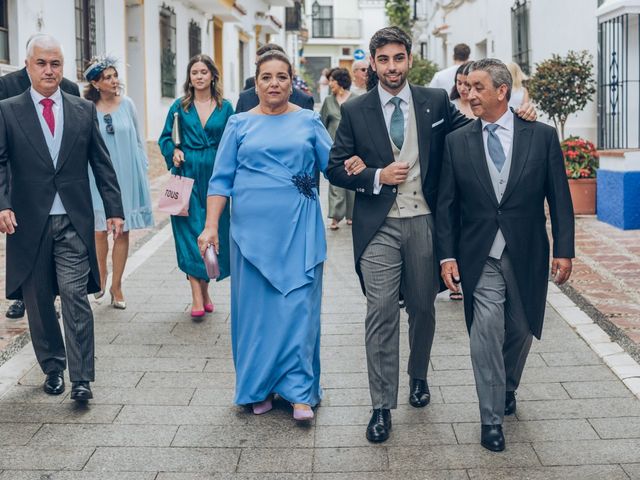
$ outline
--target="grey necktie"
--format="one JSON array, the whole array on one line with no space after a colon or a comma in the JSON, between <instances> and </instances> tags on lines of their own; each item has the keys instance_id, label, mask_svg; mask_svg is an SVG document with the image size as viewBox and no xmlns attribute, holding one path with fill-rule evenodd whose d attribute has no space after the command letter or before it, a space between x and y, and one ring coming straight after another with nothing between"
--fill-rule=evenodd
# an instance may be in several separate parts
<instances>
[{"instance_id":1,"label":"grey necktie","mask_svg":"<svg viewBox=\"0 0 640 480\"><path fill-rule=\"evenodd\" d=\"M404 137L404 115L400 107L401 99L397 97L393 97L389 102L393 104L395 108L392 114L391 118L389 131L391 139L398 149L401 150L403 145Z\"/></svg>"},{"instance_id":2,"label":"grey necktie","mask_svg":"<svg viewBox=\"0 0 640 480\"><path fill-rule=\"evenodd\" d=\"M488 124L485 128L488 132L488 136L487 145L489 154L494 164L499 172L501 172L506 160L505 154L500 140L495 132L500 126L496 124Z\"/></svg>"}]
</instances>

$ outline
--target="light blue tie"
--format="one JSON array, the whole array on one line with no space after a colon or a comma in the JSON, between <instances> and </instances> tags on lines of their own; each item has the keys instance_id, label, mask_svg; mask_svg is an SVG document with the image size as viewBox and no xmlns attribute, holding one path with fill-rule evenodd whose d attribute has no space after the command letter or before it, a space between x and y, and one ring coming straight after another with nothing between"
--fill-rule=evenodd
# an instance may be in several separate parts
<instances>
[{"instance_id":1,"label":"light blue tie","mask_svg":"<svg viewBox=\"0 0 640 480\"><path fill-rule=\"evenodd\" d=\"M495 131L500 127L496 124L489 124L485 127L488 132L488 141L487 143L489 155L494 164L500 173L506 161L505 154L501 143Z\"/></svg>"},{"instance_id":2,"label":"light blue tie","mask_svg":"<svg viewBox=\"0 0 640 480\"><path fill-rule=\"evenodd\" d=\"M389 102L393 104L395 108L392 114L390 124L390 136L393 142L398 149L401 150L403 145L404 137L404 115L400 107L401 99L397 97L393 97Z\"/></svg>"}]
</instances>

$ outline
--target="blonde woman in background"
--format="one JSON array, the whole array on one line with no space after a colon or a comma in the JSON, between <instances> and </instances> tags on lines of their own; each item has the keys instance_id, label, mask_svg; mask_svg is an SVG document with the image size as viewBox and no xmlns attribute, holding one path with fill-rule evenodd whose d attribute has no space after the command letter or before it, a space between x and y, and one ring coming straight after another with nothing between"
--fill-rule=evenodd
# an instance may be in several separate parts
<instances>
[{"instance_id":1,"label":"blonde woman in background","mask_svg":"<svg viewBox=\"0 0 640 480\"><path fill-rule=\"evenodd\" d=\"M512 77L513 84L511 93L511 97L509 101L509 107L516 109L520 108L523 104L529 102L529 96L528 91L524 84L528 79L528 77L521 69L517 63L512 62L507 64L507 67Z\"/></svg>"}]
</instances>

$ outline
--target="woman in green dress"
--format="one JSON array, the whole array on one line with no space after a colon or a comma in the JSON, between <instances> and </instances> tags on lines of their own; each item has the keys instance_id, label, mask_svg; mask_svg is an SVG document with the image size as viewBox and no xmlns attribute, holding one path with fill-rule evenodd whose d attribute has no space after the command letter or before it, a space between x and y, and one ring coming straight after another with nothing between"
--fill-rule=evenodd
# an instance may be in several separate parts
<instances>
[{"instance_id":1,"label":"woman in green dress","mask_svg":"<svg viewBox=\"0 0 640 480\"><path fill-rule=\"evenodd\" d=\"M343 103L356 96L349 90L352 82L350 74L348 70L344 68L334 68L328 74L331 95L327 96L322 105L320 115L322 121L333 140L341 118L340 108ZM355 196L355 192L331 185L330 184L328 199L328 217L332 219L329 228L336 231L339 228L338 223L345 217L348 225L352 224L352 215Z\"/></svg>"},{"instance_id":2,"label":"woman in green dress","mask_svg":"<svg viewBox=\"0 0 640 480\"><path fill-rule=\"evenodd\" d=\"M164 129L159 140L159 145L168 167L175 174L195 179L190 199L188 216L172 216L171 220L179 268L186 274L192 290L192 305L191 316L195 318L204 316L205 312L213 312L214 306L208 291L208 278L204 262L198 248L197 239L205 224L208 183L212 173L217 149L228 119L234 112L230 103L222 98L219 70L208 55L196 55L188 63L186 80L184 86L184 95L173 103L168 113ZM229 213L228 206L220 219L220 247L219 260L221 273L218 281L229 276ZM181 144L177 147L172 139L172 129L176 112L180 129Z\"/></svg>"}]
</instances>

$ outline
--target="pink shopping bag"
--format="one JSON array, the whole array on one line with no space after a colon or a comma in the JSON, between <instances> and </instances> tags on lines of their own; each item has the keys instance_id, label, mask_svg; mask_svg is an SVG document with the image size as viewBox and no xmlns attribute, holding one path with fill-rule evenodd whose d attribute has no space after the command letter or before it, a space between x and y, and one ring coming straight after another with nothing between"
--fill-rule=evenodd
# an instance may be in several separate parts
<instances>
[{"instance_id":1,"label":"pink shopping bag","mask_svg":"<svg viewBox=\"0 0 640 480\"><path fill-rule=\"evenodd\" d=\"M189 203L191 192L193 187L194 179L172 174L168 182L165 186L161 195L158 206L158 210L164 212L177 216L188 216Z\"/></svg>"}]
</instances>

